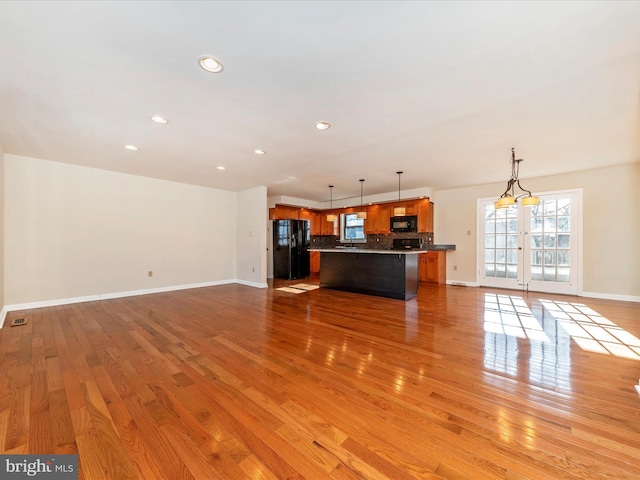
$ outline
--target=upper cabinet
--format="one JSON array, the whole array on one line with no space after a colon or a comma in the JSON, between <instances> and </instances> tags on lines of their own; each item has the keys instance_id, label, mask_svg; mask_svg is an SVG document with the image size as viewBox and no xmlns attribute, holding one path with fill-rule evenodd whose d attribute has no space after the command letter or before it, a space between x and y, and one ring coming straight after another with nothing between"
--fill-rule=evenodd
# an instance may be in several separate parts
<instances>
[{"instance_id":1,"label":"upper cabinet","mask_svg":"<svg viewBox=\"0 0 640 480\"><path fill-rule=\"evenodd\" d=\"M322 235L320 228L321 228L319 221L321 214L317 212L305 208L301 208L298 215L300 220L308 220L310 223L310 234L313 236Z\"/></svg>"},{"instance_id":2,"label":"upper cabinet","mask_svg":"<svg viewBox=\"0 0 640 480\"><path fill-rule=\"evenodd\" d=\"M433 203L428 200L430 199L424 199L418 203L417 207L418 227L418 233L434 233L433 224L434 226L433 217Z\"/></svg>"},{"instance_id":3,"label":"upper cabinet","mask_svg":"<svg viewBox=\"0 0 640 480\"><path fill-rule=\"evenodd\" d=\"M402 206L406 208L406 215L418 215L418 233L433 233L433 203L428 198L424 199L410 200L398 202L390 202L366 206L367 217L364 223L364 234L390 234L390 219L393 215L393 207ZM341 213L352 213L360 211L361 207L336 208L331 210L317 211L304 208L281 205L277 205L269 210L269 216L270 220L293 219L310 220L310 232L312 236L327 235L339 235L339 219ZM326 216L329 212L334 214L339 218L334 222L326 221Z\"/></svg>"},{"instance_id":4,"label":"upper cabinet","mask_svg":"<svg viewBox=\"0 0 640 480\"><path fill-rule=\"evenodd\" d=\"M297 207L292 207L278 204L273 208L269 209L269 219L274 220L300 219L300 215L301 209Z\"/></svg>"},{"instance_id":5,"label":"upper cabinet","mask_svg":"<svg viewBox=\"0 0 640 480\"><path fill-rule=\"evenodd\" d=\"M319 215L320 219L319 222L321 226L321 235L337 235L338 231L339 217L333 221L328 221L326 218L327 213L320 213Z\"/></svg>"},{"instance_id":6,"label":"upper cabinet","mask_svg":"<svg viewBox=\"0 0 640 480\"><path fill-rule=\"evenodd\" d=\"M390 233L390 220L392 208L390 205L382 204L372 205L367 207L367 217L364 223L365 227L364 228L365 234L383 234Z\"/></svg>"},{"instance_id":7,"label":"upper cabinet","mask_svg":"<svg viewBox=\"0 0 640 480\"><path fill-rule=\"evenodd\" d=\"M378 211L378 217L377 221L378 227L378 234L384 234L391 233L390 226L390 219L392 215L393 207L390 205L386 205L382 204Z\"/></svg>"},{"instance_id":8,"label":"upper cabinet","mask_svg":"<svg viewBox=\"0 0 640 480\"><path fill-rule=\"evenodd\" d=\"M375 234L379 232L377 232L378 226L378 222L377 224L379 205L371 205L366 208L367 217L364 223L364 230L365 234Z\"/></svg>"}]
</instances>

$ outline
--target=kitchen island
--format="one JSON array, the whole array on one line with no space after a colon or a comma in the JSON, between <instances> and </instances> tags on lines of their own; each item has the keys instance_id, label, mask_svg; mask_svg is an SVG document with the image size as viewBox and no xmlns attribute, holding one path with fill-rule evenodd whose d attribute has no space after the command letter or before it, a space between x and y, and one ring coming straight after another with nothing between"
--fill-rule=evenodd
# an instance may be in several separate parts
<instances>
[{"instance_id":1,"label":"kitchen island","mask_svg":"<svg viewBox=\"0 0 640 480\"><path fill-rule=\"evenodd\" d=\"M317 249L321 252L320 287L406 300L417 296L418 280L418 252L351 248L331 248L327 249Z\"/></svg>"},{"instance_id":2,"label":"kitchen island","mask_svg":"<svg viewBox=\"0 0 640 480\"><path fill-rule=\"evenodd\" d=\"M455 250L455 245L433 245L423 249L392 250L370 249L355 247L337 247L312 249L320 252L320 287L405 300L413 298L417 295L418 283L418 254L434 250Z\"/></svg>"}]
</instances>

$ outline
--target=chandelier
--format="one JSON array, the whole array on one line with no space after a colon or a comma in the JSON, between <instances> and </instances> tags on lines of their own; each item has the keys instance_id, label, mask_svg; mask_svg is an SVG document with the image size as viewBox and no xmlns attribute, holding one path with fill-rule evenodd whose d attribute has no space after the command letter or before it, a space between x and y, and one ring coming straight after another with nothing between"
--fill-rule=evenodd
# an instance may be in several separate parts
<instances>
[{"instance_id":1,"label":"chandelier","mask_svg":"<svg viewBox=\"0 0 640 480\"><path fill-rule=\"evenodd\" d=\"M523 159L515 159L515 149L511 148L512 153L511 164L512 170L511 177L508 181L506 190L494 204L496 209L507 208L517 203L518 199L521 199L521 204L524 206L533 206L538 205L539 201L538 197L532 195L531 191L523 188L520 183L519 177L519 167ZM516 194L516 185L521 193Z\"/></svg>"}]
</instances>

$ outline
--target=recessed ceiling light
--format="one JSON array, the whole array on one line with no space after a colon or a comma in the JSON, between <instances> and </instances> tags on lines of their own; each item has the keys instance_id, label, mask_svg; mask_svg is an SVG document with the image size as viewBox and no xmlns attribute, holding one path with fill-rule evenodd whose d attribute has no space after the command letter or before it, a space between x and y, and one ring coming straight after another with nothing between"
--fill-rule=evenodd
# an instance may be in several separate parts
<instances>
[{"instance_id":1,"label":"recessed ceiling light","mask_svg":"<svg viewBox=\"0 0 640 480\"><path fill-rule=\"evenodd\" d=\"M223 166L217 166L216 168L219 170L225 170L225 167Z\"/></svg>"},{"instance_id":2,"label":"recessed ceiling light","mask_svg":"<svg viewBox=\"0 0 640 480\"><path fill-rule=\"evenodd\" d=\"M322 121L321 122L317 122L315 125L315 128L321 130L325 130L329 128L330 128L330 124L328 122Z\"/></svg>"},{"instance_id":3,"label":"recessed ceiling light","mask_svg":"<svg viewBox=\"0 0 640 480\"><path fill-rule=\"evenodd\" d=\"M218 73L222 72L223 68L222 64L219 60L214 57L210 56L203 56L199 58L199 65L206 71L212 73Z\"/></svg>"},{"instance_id":4,"label":"recessed ceiling light","mask_svg":"<svg viewBox=\"0 0 640 480\"><path fill-rule=\"evenodd\" d=\"M266 151L260 149L256 149L255 151L254 149L254 153L257 155L265 155L266 153Z\"/></svg>"},{"instance_id":5,"label":"recessed ceiling light","mask_svg":"<svg viewBox=\"0 0 640 480\"><path fill-rule=\"evenodd\" d=\"M166 124L170 122L164 117L159 115L158 115L153 115L149 117L153 122L160 124Z\"/></svg>"},{"instance_id":6,"label":"recessed ceiling light","mask_svg":"<svg viewBox=\"0 0 640 480\"><path fill-rule=\"evenodd\" d=\"M125 145L124 148L131 151L137 151L138 149L138 147L134 145Z\"/></svg>"}]
</instances>

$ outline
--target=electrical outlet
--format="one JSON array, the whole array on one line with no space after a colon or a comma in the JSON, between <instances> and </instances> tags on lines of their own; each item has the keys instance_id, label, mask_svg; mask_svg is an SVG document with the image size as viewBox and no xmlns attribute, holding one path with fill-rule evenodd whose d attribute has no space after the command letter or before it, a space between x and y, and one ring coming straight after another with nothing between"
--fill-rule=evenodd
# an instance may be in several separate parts
<instances>
[{"instance_id":1,"label":"electrical outlet","mask_svg":"<svg viewBox=\"0 0 640 480\"><path fill-rule=\"evenodd\" d=\"M255 268L256 267L252 268L252 273L255 273Z\"/></svg>"},{"instance_id":2,"label":"electrical outlet","mask_svg":"<svg viewBox=\"0 0 640 480\"><path fill-rule=\"evenodd\" d=\"M453 265L453 271L457 271L458 268L457 265Z\"/></svg>"},{"instance_id":3,"label":"electrical outlet","mask_svg":"<svg viewBox=\"0 0 640 480\"><path fill-rule=\"evenodd\" d=\"M148 271L148 277L152 277L153 275L153 271Z\"/></svg>"}]
</instances>

